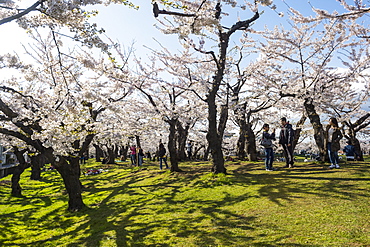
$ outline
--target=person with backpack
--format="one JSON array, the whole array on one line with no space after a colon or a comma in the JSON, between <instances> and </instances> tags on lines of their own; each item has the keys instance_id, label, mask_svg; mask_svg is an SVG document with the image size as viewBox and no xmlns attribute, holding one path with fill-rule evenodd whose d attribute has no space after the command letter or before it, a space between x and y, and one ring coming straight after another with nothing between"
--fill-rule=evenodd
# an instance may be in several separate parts
<instances>
[{"instance_id":1,"label":"person with backpack","mask_svg":"<svg viewBox=\"0 0 370 247\"><path fill-rule=\"evenodd\" d=\"M275 140L275 129L273 129L271 135L269 132L269 124L266 124L266 122L263 126L263 131L262 135L261 144L264 148L265 152L265 157L266 155L265 161L265 165L266 171L274 171L275 169L273 167L274 154L273 149L273 145L272 141Z\"/></svg>"},{"instance_id":2,"label":"person with backpack","mask_svg":"<svg viewBox=\"0 0 370 247\"><path fill-rule=\"evenodd\" d=\"M166 166L166 169L169 169L169 167L167 163L166 156L166 150L163 144L164 143L160 143L159 145L158 154L159 160L160 170L162 170L162 162L164 162Z\"/></svg>"},{"instance_id":3,"label":"person with backpack","mask_svg":"<svg viewBox=\"0 0 370 247\"><path fill-rule=\"evenodd\" d=\"M293 146L294 136L294 132L292 126L287 120L285 117L282 117L280 122L281 126L281 129L279 137L279 143L282 147L283 149L283 153L285 158L286 164L285 168L293 168L294 163Z\"/></svg>"}]
</instances>

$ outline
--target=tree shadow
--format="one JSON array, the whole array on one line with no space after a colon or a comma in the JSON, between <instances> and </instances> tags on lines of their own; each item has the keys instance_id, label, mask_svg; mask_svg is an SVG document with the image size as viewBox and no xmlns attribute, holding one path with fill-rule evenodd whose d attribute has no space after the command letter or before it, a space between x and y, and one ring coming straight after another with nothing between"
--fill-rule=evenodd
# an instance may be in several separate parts
<instances>
[{"instance_id":1,"label":"tree shadow","mask_svg":"<svg viewBox=\"0 0 370 247\"><path fill-rule=\"evenodd\" d=\"M369 193L355 184L349 185L341 182L351 181L368 182L368 169L356 164L352 167L361 169L352 176L334 177L333 173L341 170L328 170L317 164L299 165L293 169L281 169L275 172L265 172L261 163L250 163L228 167L229 175L222 177L208 175L211 164L185 166L182 173L159 172L157 169L141 170L125 167L118 167L123 172L105 173L99 175L82 177L85 196L102 195L101 200L92 202L83 210L74 214L65 212L65 203L42 215L38 215L38 210L51 206L53 202L48 196L33 197L40 204L32 209L2 215L2 218L15 219L2 222L4 229L0 234L4 239L8 236L17 236L16 232L9 230L12 224L21 224L22 220L29 222L30 218L35 225L27 226L27 231L46 232L58 227L63 229L64 233L37 241L31 240L24 244L17 244L17 246L100 246L102 241L109 241L114 246L174 246L173 238L185 245L187 239L192 239L193 246L233 246L237 243L244 242L246 246L316 246L311 244L279 244L278 242L291 237L289 232L274 236L266 240L265 234L251 235L247 233L262 229L276 229L282 232L278 224L260 222L258 216L230 210L233 206L259 198L265 198L281 207L305 195L314 195L322 197L335 196L350 200L356 197L366 197ZM216 196L206 192L219 189L229 184L246 188L245 192L237 194L221 189ZM203 195L198 197L183 194L189 189L205 191ZM86 219L71 230L75 216L82 216ZM30 198L20 198L10 203L28 204ZM250 193L247 188L252 185L258 185L257 194ZM10 240L0 240L0 246L14 246ZM43 181L57 187L55 179L48 177ZM300 181L300 186L296 186L295 181ZM66 244L65 239L74 239ZM22 237L15 237L11 240L18 240ZM24 215L21 219L18 215Z\"/></svg>"}]
</instances>

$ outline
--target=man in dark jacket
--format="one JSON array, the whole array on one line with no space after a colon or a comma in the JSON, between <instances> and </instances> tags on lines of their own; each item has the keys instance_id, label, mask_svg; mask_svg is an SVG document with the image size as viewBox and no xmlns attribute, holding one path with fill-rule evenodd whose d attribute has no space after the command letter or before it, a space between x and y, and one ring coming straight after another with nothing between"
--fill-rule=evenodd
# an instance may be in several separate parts
<instances>
[{"instance_id":1,"label":"man in dark jacket","mask_svg":"<svg viewBox=\"0 0 370 247\"><path fill-rule=\"evenodd\" d=\"M292 168L294 164L293 148L294 132L292 128L292 125L288 123L285 117L284 117L282 118L281 119L281 129L279 139L279 143L282 146L285 159L286 163L286 167Z\"/></svg>"}]
</instances>

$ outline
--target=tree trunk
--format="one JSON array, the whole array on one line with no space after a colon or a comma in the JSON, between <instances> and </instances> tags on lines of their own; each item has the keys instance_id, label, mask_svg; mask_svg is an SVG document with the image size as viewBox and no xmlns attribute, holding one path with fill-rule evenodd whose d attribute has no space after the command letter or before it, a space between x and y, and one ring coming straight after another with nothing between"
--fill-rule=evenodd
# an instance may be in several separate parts
<instances>
[{"instance_id":1,"label":"tree trunk","mask_svg":"<svg viewBox=\"0 0 370 247\"><path fill-rule=\"evenodd\" d=\"M246 154L246 139L247 133L245 123L243 126L243 123L238 121L239 129L239 137L237 143L237 155L239 160L245 160Z\"/></svg>"},{"instance_id":2,"label":"tree trunk","mask_svg":"<svg viewBox=\"0 0 370 247\"><path fill-rule=\"evenodd\" d=\"M176 124L178 120L173 118L171 119L166 121L169 125L169 130L168 147L170 158L171 168L171 172L179 172L183 171L178 167L178 161L176 145L176 137L175 139L176 133Z\"/></svg>"},{"instance_id":3,"label":"tree trunk","mask_svg":"<svg viewBox=\"0 0 370 247\"><path fill-rule=\"evenodd\" d=\"M135 134L136 145L137 147L141 147L140 136L136 135Z\"/></svg>"},{"instance_id":4,"label":"tree trunk","mask_svg":"<svg viewBox=\"0 0 370 247\"><path fill-rule=\"evenodd\" d=\"M356 137L354 133L351 130L347 139L348 139L352 144L355 148L356 158L358 161L364 161L362 149L361 151L361 145L359 141Z\"/></svg>"},{"instance_id":5,"label":"tree trunk","mask_svg":"<svg viewBox=\"0 0 370 247\"><path fill-rule=\"evenodd\" d=\"M246 149L249 161L257 161L257 157L256 142L256 138L253 130L252 129L252 125L251 123L247 123L246 126L246 132L247 130L246 139Z\"/></svg>"},{"instance_id":6,"label":"tree trunk","mask_svg":"<svg viewBox=\"0 0 370 247\"><path fill-rule=\"evenodd\" d=\"M315 107L312 103L312 100L308 99L306 99L304 103L304 105L307 115L314 130L314 138L317 146L319 150L319 154L321 159L321 161L328 161L329 159L327 152L326 142L325 138L324 129L322 125L318 114L316 111Z\"/></svg>"},{"instance_id":7,"label":"tree trunk","mask_svg":"<svg viewBox=\"0 0 370 247\"><path fill-rule=\"evenodd\" d=\"M101 162L101 158L103 157L103 151L98 144L93 144L93 145L95 148L95 156L96 162Z\"/></svg>"},{"instance_id":8,"label":"tree trunk","mask_svg":"<svg viewBox=\"0 0 370 247\"><path fill-rule=\"evenodd\" d=\"M344 122L346 123L344 124L348 126L348 134L344 133L346 138L354 145L356 154L357 154L357 160L360 161L364 161L363 154L360 143L356 136L357 132L369 125L370 121L367 124L365 121L369 116L370 118L370 113L365 115L360 118L353 124L350 122Z\"/></svg>"},{"instance_id":9,"label":"tree trunk","mask_svg":"<svg viewBox=\"0 0 370 247\"><path fill-rule=\"evenodd\" d=\"M355 151L358 155L357 160L360 161L364 161L363 153L361 147L359 140L356 138L354 138L353 142L352 142L355 148Z\"/></svg>"},{"instance_id":10,"label":"tree trunk","mask_svg":"<svg viewBox=\"0 0 370 247\"><path fill-rule=\"evenodd\" d=\"M115 162L116 154L114 146L110 147L107 146L106 149L107 147L107 153L108 155L107 160L107 164L116 164Z\"/></svg>"},{"instance_id":11,"label":"tree trunk","mask_svg":"<svg viewBox=\"0 0 370 247\"><path fill-rule=\"evenodd\" d=\"M244 105L234 110L235 114L237 117L237 123L239 127L238 151L238 158L241 160L245 160L246 155L248 155L248 160L253 161L257 161L257 154L255 136L253 129L252 131L252 126L249 122L250 116L251 118L252 113L250 110L248 113L248 117L246 117L246 110L247 104L242 104Z\"/></svg>"},{"instance_id":12,"label":"tree trunk","mask_svg":"<svg viewBox=\"0 0 370 247\"><path fill-rule=\"evenodd\" d=\"M218 134L220 138L222 145L222 141L224 136L224 131L225 131L228 118L228 105L222 105L221 108L219 121L218 128Z\"/></svg>"},{"instance_id":13,"label":"tree trunk","mask_svg":"<svg viewBox=\"0 0 370 247\"><path fill-rule=\"evenodd\" d=\"M200 159L200 157L198 157L198 152L203 148L205 153L205 150L206 152L205 147L204 145L199 145L201 146L194 146L194 151L192 155L194 158L195 159Z\"/></svg>"},{"instance_id":14,"label":"tree trunk","mask_svg":"<svg viewBox=\"0 0 370 247\"><path fill-rule=\"evenodd\" d=\"M22 189L19 183L21 174L23 173L25 169L29 167L29 165L25 163L20 164L14 168L13 174L11 180L11 195L14 196L18 197L22 196Z\"/></svg>"},{"instance_id":15,"label":"tree trunk","mask_svg":"<svg viewBox=\"0 0 370 247\"><path fill-rule=\"evenodd\" d=\"M209 157L210 150L210 146L208 144L207 148L205 148L204 154L203 161L208 161L209 160L208 156Z\"/></svg>"},{"instance_id":16,"label":"tree trunk","mask_svg":"<svg viewBox=\"0 0 370 247\"><path fill-rule=\"evenodd\" d=\"M14 153L16 156L19 163L19 165L14 168L13 173L11 180L11 194L12 196L21 197L22 195L22 189L19 183L21 174L23 173L25 169L29 167L29 164L26 163L24 158L23 156L23 152L24 154L25 150L19 151L15 146L14 151Z\"/></svg>"},{"instance_id":17,"label":"tree trunk","mask_svg":"<svg viewBox=\"0 0 370 247\"><path fill-rule=\"evenodd\" d=\"M177 121L176 127L177 135L177 142L178 150L177 148L178 154L178 159L181 161L183 161L187 159L187 156L185 151L186 143L188 137L188 133L190 125L188 123L185 127L185 128L183 127L180 121Z\"/></svg>"},{"instance_id":18,"label":"tree trunk","mask_svg":"<svg viewBox=\"0 0 370 247\"><path fill-rule=\"evenodd\" d=\"M217 112L215 100L215 93L214 95L210 94L208 97L207 101L208 105L208 131L206 136L209 146L211 154L213 161L212 160L213 164L211 171L214 173L226 173L226 169L224 165L224 159L222 149L222 137L220 137L218 132L217 129Z\"/></svg>"},{"instance_id":19,"label":"tree trunk","mask_svg":"<svg viewBox=\"0 0 370 247\"><path fill-rule=\"evenodd\" d=\"M69 197L68 206L68 211L78 211L85 206L82 199L82 191L80 179L80 171L79 158L68 158L68 162L66 157L60 157L60 161L55 164L55 167L62 177Z\"/></svg>"},{"instance_id":20,"label":"tree trunk","mask_svg":"<svg viewBox=\"0 0 370 247\"><path fill-rule=\"evenodd\" d=\"M298 143L300 136L301 130L302 132L302 127L304 124L307 118L305 114L303 114L300 119L297 123L296 128L294 133L293 148L293 152L295 148Z\"/></svg>"},{"instance_id":21,"label":"tree trunk","mask_svg":"<svg viewBox=\"0 0 370 247\"><path fill-rule=\"evenodd\" d=\"M121 150L120 153L121 157L121 161L126 161L129 147L129 144L125 145L127 146L121 146Z\"/></svg>"},{"instance_id":22,"label":"tree trunk","mask_svg":"<svg viewBox=\"0 0 370 247\"><path fill-rule=\"evenodd\" d=\"M31 161L31 175L30 179L35 180L41 180L41 169L46 163L46 157L42 154L38 154L30 157Z\"/></svg>"}]
</instances>

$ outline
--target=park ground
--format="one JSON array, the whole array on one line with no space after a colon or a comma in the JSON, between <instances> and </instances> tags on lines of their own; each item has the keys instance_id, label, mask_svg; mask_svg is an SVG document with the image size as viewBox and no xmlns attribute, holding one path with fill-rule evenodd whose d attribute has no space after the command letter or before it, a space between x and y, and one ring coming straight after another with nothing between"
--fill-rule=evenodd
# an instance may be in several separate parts
<instances>
[{"instance_id":1,"label":"park ground","mask_svg":"<svg viewBox=\"0 0 370 247\"><path fill-rule=\"evenodd\" d=\"M181 173L172 173L167 170L160 171L157 162L146 162L142 168L128 166L128 162L111 165L103 165L90 160L81 167L84 174L93 169L102 169L100 174L92 175L82 175L81 180L84 187L83 197L86 207L78 212L66 212L68 200L61 178L54 169L43 172L41 181L29 180L30 170L25 171L21 179L24 197L10 197L10 176L0 179L0 246L194 246L370 246L370 158L366 157L365 162L342 162L340 169L329 169L327 164L298 160L294 169L282 168L284 163L275 163L276 171L265 171L263 162L227 162L228 175L210 173L211 162L194 162L180 163Z\"/></svg>"}]
</instances>

